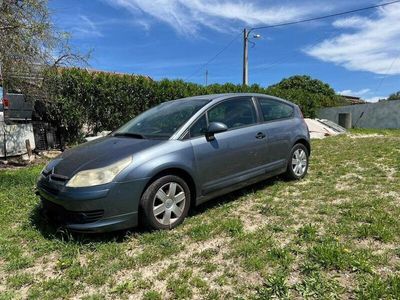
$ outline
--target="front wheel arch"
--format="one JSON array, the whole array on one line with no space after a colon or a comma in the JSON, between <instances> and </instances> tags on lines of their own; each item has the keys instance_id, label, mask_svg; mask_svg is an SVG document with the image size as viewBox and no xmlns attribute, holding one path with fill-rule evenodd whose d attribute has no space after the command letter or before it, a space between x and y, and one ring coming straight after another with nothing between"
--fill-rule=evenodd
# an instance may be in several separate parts
<instances>
[{"instance_id":1,"label":"front wheel arch","mask_svg":"<svg viewBox=\"0 0 400 300\"><path fill-rule=\"evenodd\" d=\"M186 182L189 187L191 199L191 207L194 207L196 200L196 185L194 180L192 176L186 171L180 168L167 168L160 171L158 172L150 178L150 179L147 183L142 192L142 193L141 197L148 187L150 185L157 179L167 175L172 175L177 176L181 178Z\"/></svg>"},{"instance_id":2,"label":"front wheel arch","mask_svg":"<svg viewBox=\"0 0 400 300\"><path fill-rule=\"evenodd\" d=\"M176 175L167 174L155 178L146 188L140 200L140 216L141 224L152 229L170 229L174 228L183 222L187 215L190 208L191 200L191 196L190 189L186 181L182 178ZM184 192L186 196L186 200L178 195L174 198L175 192L175 187L179 194ZM175 208L179 207L178 203L183 203L184 200L184 206L182 206L180 211L176 212ZM170 224L170 218L175 212L175 220ZM172 184L174 184L173 195L170 194ZM165 214L161 216L162 222L158 216L161 214ZM162 191L162 195L158 196L159 191ZM166 191L164 187L168 189Z\"/></svg>"}]
</instances>

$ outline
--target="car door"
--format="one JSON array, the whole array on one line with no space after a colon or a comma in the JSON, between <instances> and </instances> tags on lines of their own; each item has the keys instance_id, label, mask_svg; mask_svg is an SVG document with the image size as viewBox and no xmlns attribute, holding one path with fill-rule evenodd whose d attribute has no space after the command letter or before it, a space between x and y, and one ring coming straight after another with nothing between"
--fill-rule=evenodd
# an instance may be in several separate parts
<instances>
[{"instance_id":1,"label":"car door","mask_svg":"<svg viewBox=\"0 0 400 300\"><path fill-rule=\"evenodd\" d=\"M269 169L281 168L286 166L289 153L291 149L291 133L295 131L296 123L294 119L294 107L287 103L278 100L267 98L258 97L259 108L264 122L264 128L266 131L267 136L266 140L268 145L268 161Z\"/></svg>"},{"instance_id":2,"label":"car door","mask_svg":"<svg viewBox=\"0 0 400 300\"><path fill-rule=\"evenodd\" d=\"M242 97L229 99L217 104L208 110L190 129L191 141L194 153L196 164L197 181L200 183L202 196L207 194L264 173L263 168L267 161L265 156L266 150L266 130L259 122L252 97ZM215 134L215 139L208 142L204 136L204 130L210 122L219 122L223 123L229 127L227 131Z\"/></svg>"}]
</instances>

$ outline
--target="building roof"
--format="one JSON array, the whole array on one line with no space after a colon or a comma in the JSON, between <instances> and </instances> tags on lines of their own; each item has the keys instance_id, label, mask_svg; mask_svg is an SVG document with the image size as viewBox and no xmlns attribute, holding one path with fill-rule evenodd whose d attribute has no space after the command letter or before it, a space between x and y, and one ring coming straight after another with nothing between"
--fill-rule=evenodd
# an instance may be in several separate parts
<instances>
[{"instance_id":1,"label":"building roof","mask_svg":"<svg viewBox=\"0 0 400 300\"><path fill-rule=\"evenodd\" d=\"M359 104L363 104L367 102L359 97L347 95L341 95L341 97L342 97L352 105Z\"/></svg>"},{"instance_id":2,"label":"building roof","mask_svg":"<svg viewBox=\"0 0 400 300\"><path fill-rule=\"evenodd\" d=\"M44 69L43 65L42 65L36 64L38 65L33 65L30 71L30 73L24 72L14 73L10 76L15 77L20 79L24 79L28 81L35 82L42 79L41 73ZM135 76L142 76L150 80L154 80L152 78L146 75L135 74L118 72L99 70L90 68L70 67L69 67L60 66L56 68L59 70L76 69L80 69L85 70L90 73L95 73L99 74L101 73L106 74L110 74L124 76L124 75ZM2 81L2 77L0 72L0 81Z\"/></svg>"},{"instance_id":3,"label":"building roof","mask_svg":"<svg viewBox=\"0 0 400 300\"><path fill-rule=\"evenodd\" d=\"M120 72L112 71L101 70L90 68L71 67L58 67L59 70L68 69L80 69L85 70L89 73L98 74L107 74L125 76L125 75L134 76L142 76L150 80L153 80L150 76L137 74Z\"/></svg>"}]
</instances>

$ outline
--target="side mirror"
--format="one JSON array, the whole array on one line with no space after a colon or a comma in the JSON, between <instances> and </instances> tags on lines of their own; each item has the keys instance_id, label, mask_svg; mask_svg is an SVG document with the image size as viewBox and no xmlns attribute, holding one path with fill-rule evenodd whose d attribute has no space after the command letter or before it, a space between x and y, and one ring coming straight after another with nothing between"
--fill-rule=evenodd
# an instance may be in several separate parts
<instances>
[{"instance_id":1,"label":"side mirror","mask_svg":"<svg viewBox=\"0 0 400 300\"><path fill-rule=\"evenodd\" d=\"M228 130L228 128L224 123L218 122L211 122L209 125L205 134L207 141L211 141L215 139L214 134L226 131Z\"/></svg>"}]
</instances>

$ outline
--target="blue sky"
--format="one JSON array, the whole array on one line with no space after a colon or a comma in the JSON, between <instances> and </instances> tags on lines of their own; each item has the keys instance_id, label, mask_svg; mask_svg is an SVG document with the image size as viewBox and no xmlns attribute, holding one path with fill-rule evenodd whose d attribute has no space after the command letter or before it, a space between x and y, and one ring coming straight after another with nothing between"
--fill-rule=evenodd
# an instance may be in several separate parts
<instances>
[{"instance_id":1,"label":"blue sky","mask_svg":"<svg viewBox=\"0 0 400 300\"><path fill-rule=\"evenodd\" d=\"M208 69L208 83L222 83L227 82L242 83L242 29L291 21L339 12L382 3L378 1L368 0L345 1L341 0L264 0L110 0L54 0L49 2L57 29L71 32L71 44L82 52L93 50L89 67L104 70L147 75L157 80L163 78L180 79L205 84L205 69ZM272 29L254 31L261 36L249 50L249 82L267 86L295 74L306 74L329 83L338 92L358 96L373 102L400 89L400 3L381 8L335 18ZM233 39L231 46L203 69L204 64Z\"/></svg>"}]
</instances>

